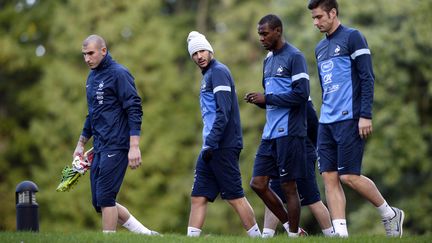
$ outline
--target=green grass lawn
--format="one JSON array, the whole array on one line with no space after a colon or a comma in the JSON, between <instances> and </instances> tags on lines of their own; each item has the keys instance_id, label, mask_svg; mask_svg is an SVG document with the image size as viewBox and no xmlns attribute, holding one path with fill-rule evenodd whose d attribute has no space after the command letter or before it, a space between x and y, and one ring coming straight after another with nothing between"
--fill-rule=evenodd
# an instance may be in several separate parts
<instances>
[{"instance_id":1,"label":"green grass lawn","mask_svg":"<svg viewBox=\"0 0 432 243\"><path fill-rule=\"evenodd\" d=\"M167 243L165 242L186 243L229 243L234 242L238 243L261 242L269 243L292 242L324 242L341 242L348 243L355 242L361 243L374 242L378 243L385 242L404 242L408 243L415 242L432 242L432 236L409 236L401 238L388 238L384 236L368 236L354 235L347 239L335 238L329 238L314 236L305 237L294 239L289 239L284 234L270 239L252 239L245 236L211 235L207 235L196 238L189 238L184 235L174 234L165 234L162 236L147 236L134 234L126 232L120 232L108 235L98 232L66 233L41 232L37 233L25 232L0 232L0 242L5 243L13 242L20 243L34 243L72 242L76 243L87 242L114 242L123 243L144 242Z\"/></svg>"}]
</instances>

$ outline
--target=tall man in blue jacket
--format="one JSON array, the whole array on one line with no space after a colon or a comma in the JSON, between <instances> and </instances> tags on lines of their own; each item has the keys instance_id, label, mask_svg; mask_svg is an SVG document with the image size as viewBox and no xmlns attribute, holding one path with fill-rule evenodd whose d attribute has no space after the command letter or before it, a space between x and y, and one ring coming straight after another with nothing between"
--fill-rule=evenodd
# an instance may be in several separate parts
<instances>
[{"instance_id":1,"label":"tall man in blue jacket","mask_svg":"<svg viewBox=\"0 0 432 243\"><path fill-rule=\"evenodd\" d=\"M115 62L108 52L105 40L97 35L91 35L83 41L82 52L85 62L91 70L87 78L86 87L88 111L83 130L76 147L73 156L83 156L84 146L92 136L95 154L90 171L92 202L96 211L102 213L102 226L105 233L115 232L117 223L136 233L151 235L158 233L148 229L132 216L125 207L116 202L116 197L120 189L128 164L131 169L137 169L141 163L141 156L139 144L142 116L141 100L137 93L133 77L125 67Z\"/></svg>"},{"instance_id":2,"label":"tall man in blue jacket","mask_svg":"<svg viewBox=\"0 0 432 243\"><path fill-rule=\"evenodd\" d=\"M244 195L239 166L239 157L242 147L242 135L238 103L235 88L234 81L228 68L213 57L214 52L212 47L203 34L193 30L188 36L187 40L189 53L192 59L201 70L203 77L201 81L200 96L200 103L203 122L203 143L202 150L196 162L195 175L191 196L191 208L188 226L187 235L192 237L199 236L205 219L208 201L213 202L218 194L231 205L239 216L247 232L250 237L260 237L261 233L255 219L253 210Z\"/></svg>"},{"instance_id":3,"label":"tall man in blue jacket","mask_svg":"<svg viewBox=\"0 0 432 243\"><path fill-rule=\"evenodd\" d=\"M252 188L264 202L265 204L282 223L289 237L297 237L299 231L300 209L300 202L295 179L306 178L306 145L307 127L306 123L307 115L307 104L310 92L306 61L302 53L296 48L284 40L282 22L278 16L269 14L263 17L258 24L258 31L259 39L263 47L270 51L264 61L262 84L264 88L264 93L254 92L246 94L245 100L262 108L266 109L266 122L262 136L262 140L257 152L254 164L253 177L250 183ZM280 177L281 184L287 203L287 211L274 192L269 187L269 179Z\"/></svg>"},{"instance_id":4,"label":"tall man in blue jacket","mask_svg":"<svg viewBox=\"0 0 432 243\"><path fill-rule=\"evenodd\" d=\"M377 188L374 182L361 174L362 159L365 145L365 140L372 132L372 111L374 84L374 76L372 67L371 54L364 36L357 30L342 25L338 19L338 5L336 0L310 0L308 7L311 11L314 24L321 32L327 35L318 43L315 50L320 81L322 89L322 102L319 128L318 133L318 144L319 168L323 177L328 205L335 229L335 233L342 237L348 237L345 212L346 202L345 194L340 182L344 183L370 202L377 208L381 215L387 236L402 236L402 226L404 218L404 212L398 208L390 207Z\"/></svg>"}]
</instances>

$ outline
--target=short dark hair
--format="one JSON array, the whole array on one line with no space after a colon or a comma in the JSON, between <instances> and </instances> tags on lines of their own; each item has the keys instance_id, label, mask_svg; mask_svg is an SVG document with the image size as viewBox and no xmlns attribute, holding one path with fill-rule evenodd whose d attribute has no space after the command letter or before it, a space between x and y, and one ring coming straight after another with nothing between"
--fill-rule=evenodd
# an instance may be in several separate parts
<instances>
[{"instance_id":1,"label":"short dark hair","mask_svg":"<svg viewBox=\"0 0 432 243\"><path fill-rule=\"evenodd\" d=\"M272 30L273 30L278 27L280 27L282 32L283 32L283 27L281 19L277 16L273 14L269 14L265 16L261 18L261 19L258 23L259 25L263 25L267 23Z\"/></svg>"},{"instance_id":2,"label":"short dark hair","mask_svg":"<svg viewBox=\"0 0 432 243\"><path fill-rule=\"evenodd\" d=\"M337 0L310 0L308 5L308 9L312 10L318 7L321 7L325 12L329 13L333 8L336 9L336 13L338 16L338 5Z\"/></svg>"}]
</instances>

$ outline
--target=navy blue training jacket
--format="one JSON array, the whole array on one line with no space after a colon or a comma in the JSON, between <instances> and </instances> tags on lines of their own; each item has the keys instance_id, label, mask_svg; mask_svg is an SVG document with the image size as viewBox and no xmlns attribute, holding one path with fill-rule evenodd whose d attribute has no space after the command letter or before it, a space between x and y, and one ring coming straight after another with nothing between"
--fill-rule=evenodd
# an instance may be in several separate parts
<instances>
[{"instance_id":1,"label":"navy blue training jacket","mask_svg":"<svg viewBox=\"0 0 432 243\"><path fill-rule=\"evenodd\" d=\"M130 136L136 135L140 135L142 119L142 112L141 99L138 95L134 82L134 78L126 68L113 60L108 52L97 68L91 70L86 81L86 89L88 108L88 113L81 136L88 138L94 137L93 145L96 152L123 149L129 149Z\"/></svg>"},{"instance_id":2,"label":"navy blue training jacket","mask_svg":"<svg viewBox=\"0 0 432 243\"><path fill-rule=\"evenodd\" d=\"M265 91L266 109L266 122L262 136L262 139L273 139L288 135L305 137L307 126L306 121L307 111L306 107L310 92L309 81L309 76L307 70L306 60L300 51L289 43L285 43L281 49L269 53L264 61L263 78L262 83Z\"/></svg>"},{"instance_id":3,"label":"navy blue training jacket","mask_svg":"<svg viewBox=\"0 0 432 243\"><path fill-rule=\"evenodd\" d=\"M210 147L214 149L223 148L237 148L241 149L243 147L241 126L238 102L233 79L229 70L225 65L214 59L211 60L206 69L202 71L203 77L201 81L200 98L200 104L203 122L203 148Z\"/></svg>"}]
</instances>

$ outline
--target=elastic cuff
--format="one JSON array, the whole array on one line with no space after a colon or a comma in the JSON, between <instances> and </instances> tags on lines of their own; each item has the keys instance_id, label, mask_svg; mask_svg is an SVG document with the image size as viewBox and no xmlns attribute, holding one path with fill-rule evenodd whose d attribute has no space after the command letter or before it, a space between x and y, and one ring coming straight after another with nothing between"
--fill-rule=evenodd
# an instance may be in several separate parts
<instances>
[{"instance_id":1,"label":"elastic cuff","mask_svg":"<svg viewBox=\"0 0 432 243\"><path fill-rule=\"evenodd\" d=\"M130 134L128 135L133 136L140 136L140 130L130 130Z\"/></svg>"}]
</instances>

